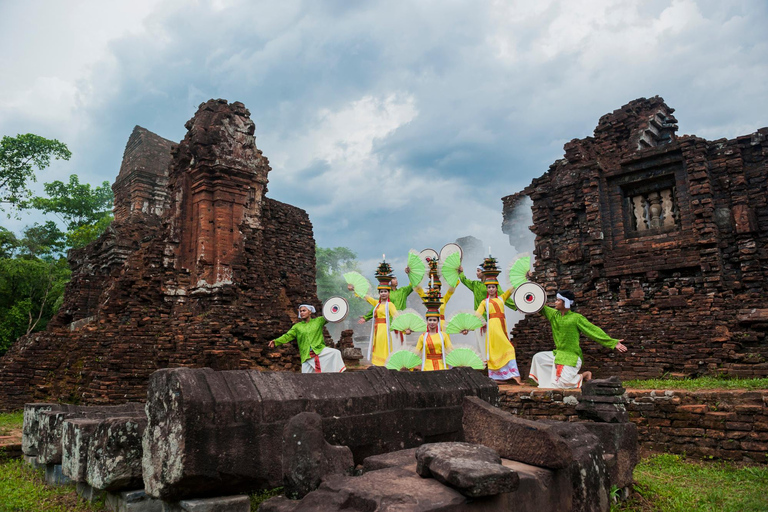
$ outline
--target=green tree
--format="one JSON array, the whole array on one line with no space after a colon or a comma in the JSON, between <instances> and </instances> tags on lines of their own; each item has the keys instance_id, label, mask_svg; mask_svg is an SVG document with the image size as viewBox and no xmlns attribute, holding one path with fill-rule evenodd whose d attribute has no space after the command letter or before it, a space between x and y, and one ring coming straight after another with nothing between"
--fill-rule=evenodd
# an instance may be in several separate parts
<instances>
[{"instance_id":1,"label":"green tree","mask_svg":"<svg viewBox=\"0 0 768 512\"><path fill-rule=\"evenodd\" d=\"M28 185L29 181L36 181L35 170L42 170L49 166L52 158L57 159L69 160L71 154L66 145L54 139L48 139L32 134L21 134L14 137L4 136L0 141L0 209L3 203L9 204L11 208L19 208L21 203L33 194Z\"/></svg>"},{"instance_id":2,"label":"green tree","mask_svg":"<svg viewBox=\"0 0 768 512\"><path fill-rule=\"evenodd\" d=\"M342 296L349 302L350 310L348 317L354 318L365 313L371 307L364 301L355 297L353 292L349 292L343 274L350 271L359 271L356 253L347 247L323 248L316 246L316 278L318 298L323 302L333 296Z\"/></svg>"},{"instance_id":3,"label":"green tree","mask_svg":"<svg viewBox=\"0 0 768 512\"><path fill-rule=\"evenodd\" d=\"M44 261L37 258L27 256L21 257L0 259L0 355L4 354L19 336L44 329L59 307L65 286L69 279L70 271L64 258L53 261Z\"/></svg>"},{"instance_id":4,"label":"green tree","mask_svg":"<svg viewBox=\"0 0 768 512\"><path fill-rule=\"evenodd\" d=\"M43 224L36 223L24 230L24 237L17 242L21 252L26 255L41 258L57 258L62 256L65 246L65 235L53 221L47 221Z\"/></svg>"},{"instance_id":5,"label":"green tree","mask_svg":"<svg viewBox=\"0 0 768 512\"><path fill-rule=\"evenodd\" d=\"M15 234L9 230L0 226L0 258L11 258L16 252L19 246L19 242Z\"/></svg>"},{"instance_id":6,"label":"green tree","mask_svg":"<svg viewBox=\"0 0 768 512\"><path fill-rule=\"evenodd\" d=\"M68 183L57 181L43 185L48 197L35 196L26 204L30 207L54 214L67 224L66 240L69 247L77 248L86 245L100 236L113 220L112 209L114 196L111 187L107 181L102 182L101 186L93 187L89 184L81 184L77 175L70 175Z\"/></svg>"}]
</instances>

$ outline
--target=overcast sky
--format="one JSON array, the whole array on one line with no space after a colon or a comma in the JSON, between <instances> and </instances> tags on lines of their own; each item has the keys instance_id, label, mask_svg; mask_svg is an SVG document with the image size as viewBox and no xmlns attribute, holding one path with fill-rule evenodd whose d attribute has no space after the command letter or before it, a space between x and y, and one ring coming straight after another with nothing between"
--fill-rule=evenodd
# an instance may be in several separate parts
<instances>
[{"instance_id":1,"label":"overcast sky","mask_svg":"<svg viewBox=\"0 0 768 512\"><path fill-rule=\"evenodd\" d=\"M676 111L681 133L714 139L748 134L768 124L768 1L676 0L634 1L369 1L117 1L2 0L0 10L0 136L31 132L66 143L74 155L70 162L58 162L38 177L40 182L64 180L73 172L92 184L115 180L128 136L136 124L177 142L200 103L214 97L243 102L252 113L258 146L271 161L268 196L308 210L319 246L347 246L356 251L367 270L382 253L398 263L410 248L439 247L459 237L473 234L502 255L508 245L501 231L501 197L520 191L562 155L565 141L591 135L600 117L639 97L662 96ZM20 221L1 219L0 224L17 232L35 219L23 216Z\"/></svg>"}]
</instances>

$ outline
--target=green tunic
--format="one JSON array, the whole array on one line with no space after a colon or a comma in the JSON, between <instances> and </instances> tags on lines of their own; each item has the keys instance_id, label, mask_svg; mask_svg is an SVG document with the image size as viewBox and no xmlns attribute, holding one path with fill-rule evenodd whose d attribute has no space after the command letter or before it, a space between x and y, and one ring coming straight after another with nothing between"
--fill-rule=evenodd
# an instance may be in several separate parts
<instances>
[{"instance_id":1,"label":"green tunic","mask_svg":"<svg viewBox=\"0 0 768 512\"><path fill-rule=\"evenodd\" d=\"M484 283L480 281L474 281L467 278L463 272L458 275L460 280L467 288L468 288L472 291L474 299L474 306L473 310L477 310L481 302L485 300L487 296L487 289ZM499 290L498 294L501 295L501 291Z\"/></svg>"},{"instance_id":2,"label":"green tunic","mask_svg":"<svg viewBox=\"0 0 768 512\"><path fill-rule=\"evenodd\" d=\"M325 347L323 335L323 328L327 322L325 318L321 316L320 317L312 318L307 322L301 321L293 325L287 333L274 340L276 346L281 345L297 339L301 362L303 363L310 358L310 350L319 355Z\"/></svg>"},{"instance_id":3,"label":"green tunic","mask_svg":"<svg viewBox=\"0 0 768 512\"><path fill-rule=\"evenodd\" d=\"M406 307L407 301L407 297L411 294L413 290L413 286L410 284L402 288L399 288L390 292L390 300L398 311L403 311ZM365 314L363 318L367 321L371 319L373 314L373 307L369 312Z\"/></svg>"},{"instance_id":4,"label":"green tunic","mask_svg":"<svg viewBox=\"0 0 768 512\"><path fill-rule=\"evenodd\" d=\"M591 323L582 315L569 310L562 316L558 310L545 305L540 313L550 322L556 349L554 350L555 364L575 367L582 356L579 339L581 333L600 344L611 349L615 348L619 340L610 337L600 328Z\"/></svg>"}]
</instances>

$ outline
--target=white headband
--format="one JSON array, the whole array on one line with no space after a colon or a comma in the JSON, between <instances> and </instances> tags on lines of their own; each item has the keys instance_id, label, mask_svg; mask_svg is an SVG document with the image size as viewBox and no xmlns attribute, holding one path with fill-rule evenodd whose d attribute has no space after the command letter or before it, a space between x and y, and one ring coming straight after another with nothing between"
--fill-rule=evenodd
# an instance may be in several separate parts
<instances>
[{"instance_id":1,"label":"white headband","mask_svg":"<svg viewBox=\"0 0 768 512\"><path fill-rule=\"evenodd\" d=\"M480 265L479 265L475 268L478 270L482 271L485 269Z\"/></svg>"},{"instance_id":2,"label":"white headband","mask_svg":"<svg viewBox=\"0 0 768 512\"><path fill-rule=\"evenodd\" d=\"M574 301L570 300L558 293L556 295L557 300L558 299L563 300L565 308L570 310L572 303L573 305Z\"/></svg>"},{"instance_id":3,"label":"white headband","mask_svg":"<svg viewBox=\"0 0 768 512\"><path fill-rule=\"evenodd\" d=\"M299 307L300 310L303 307L307 308L312 314L316 313L316 309L314 306L307 304L301 304Z\"/></svg>"}]
</instances>

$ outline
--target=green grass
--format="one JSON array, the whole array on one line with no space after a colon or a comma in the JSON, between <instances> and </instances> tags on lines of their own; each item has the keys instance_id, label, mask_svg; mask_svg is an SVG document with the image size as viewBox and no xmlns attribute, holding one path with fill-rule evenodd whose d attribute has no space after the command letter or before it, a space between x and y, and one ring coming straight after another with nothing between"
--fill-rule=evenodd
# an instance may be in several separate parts
<instances>
[{"instance_id":1,"label":"green grass","mask_svg":"<svg viewBox=\"0 0 768 512\"><path fill-rule=\"evenodd\" d=\"M669 390L676 389L693 391L697 390L714 389L744 389L749 390L768 389L768 378L757 378L743 379L720 377L700 377L696 378L686 378L682 379L668 378L640 380L628 380L623 382L623 387L631 389L646 389Z\"/></svg>"},{"instance_id":2,"label":"green grass","mask_svg":"<svg viewBox=\"0 0 768 512\"><path fill-rule=\"evenodd\" d=\"M669 454L662 454L642 460L636 467L634 473L636 495L627 502L612 507L612 512L764 512L768 510L768 467L749 466L740 468L725 462L688 462L681 456Z\"/></svg>"},{"instance_id":3,"label":"green grass","mask_svg":"<svg viewBox=\"0 0 768 512\"><path fill-rule=\"evenodd\" d=\"M7 435L14 429L21 429L23 422L23 411L19 411L11 413L0 413L0 435Z\"/></svg>"},{"instance_id":4,"label":"green grass","mask_svg":"<svg viewBox=\"0 0 768 512\"><path fill-rule=\"evenodd\" d=\"M103 503L98 503L89 504L79 499L76 493L74 485L70 485L58 487L50 487L45 484L43 473L41 469L35 469L20 460L12 460L0 464L0 512L83 512L105 510Z\"/></svg>"},{"instance_id":5,"label":"green grass","mask_svg":"<svg viewBox=\"0 0 768 512\"><path fill-rule=\"evenodd\" d=\"M283 487L279 487L274 489L254 492L250 495L251 509L252 512L256 512L261 504L268 499L277 496L281 495L283 491Z\"/></svg>"}]
</instances>

